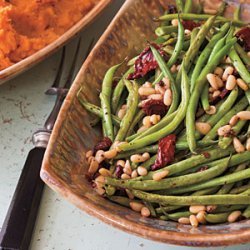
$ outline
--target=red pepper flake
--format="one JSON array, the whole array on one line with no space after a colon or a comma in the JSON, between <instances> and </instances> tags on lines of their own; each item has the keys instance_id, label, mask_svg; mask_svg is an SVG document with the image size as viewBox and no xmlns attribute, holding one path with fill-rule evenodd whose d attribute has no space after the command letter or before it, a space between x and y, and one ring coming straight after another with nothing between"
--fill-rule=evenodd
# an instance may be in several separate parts
<instances>
[{"instance_id":1,"label":"red pepper flake","mask_svg":"<svg viewBox=\"0 0 250 250\"><path fill-rule=\"evenodd\" d=\"M202 172L208 169L208 166L205 166L201 167L198 171L198 172Z\"/></svg>"},{"instance_id":2,"label":"red pepper flake","mask_svg":"<svg viewBox=\"0 0 250 250\"><path fill-rule=\"evenodd\" d=\"M159 141L159 145L157 157L155 163L151 167L152 170L156 170L166 166L166 165L174 160L175 150L176 139L176 135L172 134L170 134Z\"/></svg>"},{"instance_id":3,"label":"red pepper flake","mask_svg":"<svg viewBox=\"0 0 250 250\"><path fill-rule=\"evenodd\" d=\"M126 77L130 80L141 78L145 76L145 75L158 67L158 64L154 57L150 47L148 47L143 50L143 51L139 56L135 62L135 72L128 75L130 76ZM154 44L150 44L153 46L159 51L162 56L164 55L164 52L158 45Z\"/></svg>"},{"instance_id":4,"label":"red pepper flake","mask_svg":"<svg viewBox=\"0 0 250 250\"><path fill-rule=\"evenodd\" d=\"M144 111L146 115L150 116L154 114L159 115L162 117L167 113L168 109L168 107L164 104L162 100L155 100L151 99L147 101L142 105L142 110Z\"/></svg>"},{"instance_id":5,"label":"red pepper flake","mask_svg":"<svg viewBox=\"0 0 250 250\"><path fill-rule=\"evenodd\" d=\"M205 158L210 158L210 154L208 152L204 152L202 153Z\"/></svg>"},{"instance_id":6,"label":"red pepper flake","mask_svg":"<svg viewBox=\"0 0 250 250\"><path fill-rule=\"evenodd\" d=\"M195 22L191 20L183 20L182 22L184 29L187 29L191 31L195 28L201 26L201 23L199 22Z\"/></svg>"},{"instance_id":7,"label":"red pepper flake","mask_svg":"<svg viewBox=\"0 0 250 250\"><path fill-rule=\"evenodd\" d=\"M110 147L111 147L112 143L111 139L107 137L105 137L95 145L93 151L95 152L93 152L95 156L95 153L99 150L107 151Z\"/></svg>"},{"instance_id":8,"label":"red pepper flake","mask_svg":"<svg viewBox=\"0 0 250 250\"><path fill-rule=\"evenodd\" d=\"M241 29L237 32L235 36L236 36L239 42L243 47L246 50L244 51L249 51L250 49L250 27L245 27Z\"/></svg>"}]
</instances>

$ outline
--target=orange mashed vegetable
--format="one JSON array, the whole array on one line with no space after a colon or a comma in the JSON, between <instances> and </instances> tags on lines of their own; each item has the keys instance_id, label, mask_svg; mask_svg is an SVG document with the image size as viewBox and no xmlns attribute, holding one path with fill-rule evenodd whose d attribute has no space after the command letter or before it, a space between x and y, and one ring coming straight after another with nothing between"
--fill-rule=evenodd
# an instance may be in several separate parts
<instances>
[{"instance_id":1,"label":"orange mashed vegetable","mask_svg":"<svg viewBox=\"0 0 250 250\"><path fill-rule=\"evenodd\" d=\"M91 0L0 0L0 70L4 69L34 53L47 45L56 39L83 17L86 12L93 8L95 1Z\"/></svg>"}]
</instances>

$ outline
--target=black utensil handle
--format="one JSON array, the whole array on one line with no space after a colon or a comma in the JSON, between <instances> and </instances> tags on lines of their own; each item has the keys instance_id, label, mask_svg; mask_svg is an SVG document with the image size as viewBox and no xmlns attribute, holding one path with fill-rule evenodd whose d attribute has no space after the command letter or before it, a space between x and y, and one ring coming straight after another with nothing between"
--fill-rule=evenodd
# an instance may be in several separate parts
<instances>
[{"instance_id":1,"label":"black utensil handle","mask_svg":"<svg viewBox=\"0 0 250 250\"><path fill-rule=\"evenodd\" d=\"M39 206L43 190L44 184L40 178L40 170L45 150L45 148L33 148L29 153L20 177L14 194L10 205L3 225L1 230L0 237L0 250L27 250L29 246Z\"/></svg>"}]
</instances>

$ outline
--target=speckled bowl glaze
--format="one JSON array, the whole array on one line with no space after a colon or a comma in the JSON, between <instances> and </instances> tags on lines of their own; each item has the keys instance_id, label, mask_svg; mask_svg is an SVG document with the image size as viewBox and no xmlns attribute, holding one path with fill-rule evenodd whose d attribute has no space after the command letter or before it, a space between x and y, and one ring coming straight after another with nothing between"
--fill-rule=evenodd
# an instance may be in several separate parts
<instances>
[{"instance_id":1,"label":"speckled bowl glaze","mask_svg":"<svg viewBox=\"0 0 250 250\"><path fill-rule=\"evenodd\" d=\"M100 137L100 131L92 129L89 124L91 117L80 105L76 97L79 87L83 88L82 94L91 102L98 104L99 100L98 95L103 77L106 71L110 66L122 61L126 56L133 57L146 46L146 41L154 38L154 29L157 25L152 20L153 17L159 16L162 12L162 6L159 0L127 0L124 5L97 44L82 67L64 103L50 140L45 156L41 172L41 178L53 189L81 209L105 222L122 230L145 238L167 243L189 246L216 246L229 245L250 242L250 221L246 220L231 224L226 224L210 226L201 226L197 228L193 228L188 225L183 225L173 222L164 221L148 218L143 218L137 213L131 210L113 203L98 195L91 187L85 176L87 169L87 165L85 157L85 152L94 146ZM249 17L249 6L244 4L243 17ZM231 2L233 6L228 9L227 15L232 14L232 10L237 3Z\"/></svg>"},{"instance_id":2,"label":"speckled bowl glaze","mask_svg":"<svg viewBox=\"0 0 250 250\"><path fill-rule=\"evenodd\" d=\"M87 13L74 25L62 35L57 39L42 49L33 54L17 63L3 70L0 70L0 85L21 73L22 73L43 60L55 52L71 39L75 36L90 23L103 11L106 6L112 2L112 0L90 0L95 4L93 8Z\"/></svg>"}]
</instances>

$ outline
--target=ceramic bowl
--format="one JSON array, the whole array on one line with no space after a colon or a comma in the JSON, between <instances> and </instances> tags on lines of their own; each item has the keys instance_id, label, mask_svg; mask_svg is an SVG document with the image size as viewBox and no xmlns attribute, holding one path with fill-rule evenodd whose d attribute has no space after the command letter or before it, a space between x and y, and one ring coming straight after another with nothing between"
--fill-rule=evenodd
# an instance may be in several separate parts
<instances>
[{"instance_id":1,"label":"ceramic bowl","mask_svg":"<svg viewBox=\"0 0 250 250\"><path fill-rule=\"evenodd\" d=\"M27 70L58 50L60 48L71 39L79 32L84 28L92 21L103 11L106 6L110 4L112 0L92 0L93 3L95 3L94 7L86 14L74 25L56 40L40 50L26 58L15 64L3 70L0 70L0 85L10 79Z\"/></svg>"},{"instance_id":2,"label":"ceramic bowl","mask_svg":"<svg viewBox=\"0 0 250 250\"><path fill-rule=\"evenodd\" d=\"M81 85L83 95L91 102L97 104L99 103L98 95L103 77L107 69L112 65L119 63L126 57L133 57L146 46L146 41L154 38L154 29L157 25L152 21L153 17L159 16L162 12L162 7L159 0L127 0L124 5L101 38L88 58L82 67L65 101L60 113L50 140L45 156L41 172L41 177L50 187L79 208L107 223L122 230L145 238L167 243L189 246L217 246L238 244L250 241L250 220L246 220L230 224L202 226L194 228L188 225L181 225L175 222L163 221L150 218L143 218L137 213L131 210L113 203L100 196L94 191L85 177L87 170L87 165L85 157L85 152L94 146L100 137L100 131L92 129L89 124L92 117L82 108L77 99L76 95ZM243 15L247 17L249 13L248 5L244 5ZM228 15L232 14L232 10L237 3L231 2L233 6L228 9Z\"/></svg>"}]
</instances>

